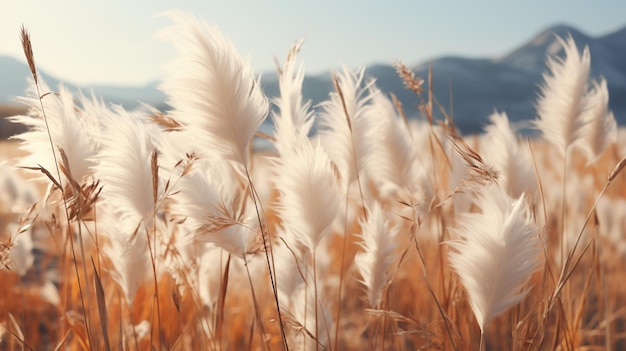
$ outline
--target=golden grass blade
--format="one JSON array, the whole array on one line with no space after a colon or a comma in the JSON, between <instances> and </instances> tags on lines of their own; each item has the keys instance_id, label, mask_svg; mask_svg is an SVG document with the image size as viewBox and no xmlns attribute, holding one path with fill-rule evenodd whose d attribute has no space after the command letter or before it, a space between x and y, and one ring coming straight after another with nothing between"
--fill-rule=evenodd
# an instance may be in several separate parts
<instances>
[{"instance_id":1,"label":"golden grass blade","mask_svg":"<svg viewBox=\"0 0 626 351\"><path fill-rule=\"evenodd\" d=\"M48 177L48 178L59 190L63 191L63 188L59 182L53 177L49 171L39 164L38 167L20 167L21 169L25 169L39 171Z\"/></svg>"},{"instance_id":2,"label":"golden grass blade","mask_svg":"<svg viewBox=\"0 0 626 351\"><path fill-rule=\"evenodd\" d=\"M216 324L215 328L216 332L216 339L221 343L224 327L223 323L224 319L224 309L225 305L226 295L228 288L229 277L230 271L231 255L229 252L227 259L222 278L220 286L218 301Z\"/></svg>"},{"instance_id":3,"label":"golden grass blade","mask_svg":"<svg viewBox=\"0 0 626 351\"><path fill-rule=\"evenodd\" d=\"M73 332L70 328L65 334L64 336L59 342L55 348L54 351L58 351L62 350L65 343L72 334Z\"/></svg>"},{"instance_id":4,"label":"golden grass blade","mask_svg":"<svg viewBox=\"0 0 626 351\"><path fill-rule=\"evenodd\" d=\"M158 153L156 148L152 151L151 158L151 163L152 185L152 191L154 205L158 203L159 177Z\"/></svg>"},{"instance_id":5,"label":"golden grass blade","mask_svg":"<svg viewBox=\"0 0 626 351\"><path fill-rule=\"evenodd\" d=\"M106 306L106 302L104 289L94 262L92 257L91 261L94 271L94 283L96 291L96 297L98 308L99 316L100 316L99 320L101 329L101 334L103 337L106 351L110 351L111 349L109 340L108 329L108 318Z\"/></svg>"},{"instance_id":6,"label":"golden grass blade","mask_svg":"<svg viewBox=\"0 0 626 351\"><path fill-rule=\"evenodd\" d=\"M14 329L14 331L8 328L6 328L17 340L21 342L23 351L24 347L28 348L29 350L33 350L26 342L24 336L24 335L19 325L11 313L9 311L8 316Z\"/></svg>"}]
</instances>

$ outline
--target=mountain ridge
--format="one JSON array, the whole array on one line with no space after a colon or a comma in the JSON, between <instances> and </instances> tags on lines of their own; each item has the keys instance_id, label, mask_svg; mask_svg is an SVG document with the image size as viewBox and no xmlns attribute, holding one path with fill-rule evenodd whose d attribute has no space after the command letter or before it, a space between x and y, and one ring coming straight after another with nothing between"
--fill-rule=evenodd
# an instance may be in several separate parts
<instances>
[{"instance_id":1,"label":"mountain ridge","mask_svg":"<svg viewBox=\"0 0 626 351\"><path fill-rule=\"evenodd\" d=\"M610 106L620 124L626 124L626 62L622 59L626 54L626 26L597 37L591 37L571 25L558 24L542 30L528 40L507 53L498 57L469 58L461 56L444 56L411 65L416 75L427 78L430 66L433 70L433 92L442 106L453 111L455 122L464 133L480 132L488 117L494 110L506 112L514 123L535 118L534 105L546 66L547 55L555 55L561 52L557 37L572 36L580 50L587 45L591 53L591 77L604 76L607 80L610 96ZM137 107L140 101L150 104L160 109L167 109L164 96L157 88L158 80L142 86L95 85L91 87L64 84L75 91L92 92L105 101L120 104L129 109ZM374 79L382 92L396 94L410 116L415 117L419 113L414 106L418 102L413 93L405 89L393 66L379 63L365 67L365 74ZM8 56L0 56L0 71L3 75L0 87L0 103L6 103L24 94L29 74L28 65ZM314 106L325 100L332 89L331 74L336 68L323 73L304 76L303 93L305 99L310 99ZM278 78L276 72L266 71L261 74L261 82L267 96L271 98L278 95ZM56 87L61 80L40 71L49 86ZM449 101L454 101L451 109Z\"/></svg>"}]
</instances>

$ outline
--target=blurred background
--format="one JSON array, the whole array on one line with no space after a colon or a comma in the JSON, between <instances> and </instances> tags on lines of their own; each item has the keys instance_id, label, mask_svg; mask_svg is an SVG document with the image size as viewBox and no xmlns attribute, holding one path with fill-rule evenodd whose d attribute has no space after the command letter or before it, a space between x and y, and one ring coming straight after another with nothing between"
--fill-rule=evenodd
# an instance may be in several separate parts
<instances>
[{"instance_id":1,"label":"blurred background","mask_svg":"<svg viewBox=\"0 0 626 351\"><path fill-rule=\"evenodd\" d=\"M70 88L88 94L92 91L105 101L122 105L128 109L138 108L141 101L167 111L167 106L158 88L164 66L174 55L172 48L154 35L169 24L169 20L159 15L175 6L217 26L262 77L263 88L270 98L278 93L276 62L282 63L289 48L297 39L306 38L299 57L307 72L303 93L316 104L324 100L332 88L331 73L343 66L353 69L364 67L368 76L376 79L380 90L396 93L411 117L418 117L417 98L404 88L393 67L394 61L400 59L422 77L427 78L429 66L433 69L433 91L438 101L454 118L463 133L479 133L493 110L508 112L510 120L523 129L535 116L534 105L545 68L546 56L559 54L560 48L557 38L572 35L580 49L589 45L592 61L592 76L604 76L608 82L611 107L620 125L626 124L626 22L626 1L605 1L599 4L583 1L571 1L503 3L499 1L464 2L450 1L341 1L275 1L271 2L249 1L226 2L206 1L142 1L128 2L119 0L97 3L65 0L52 2L1 2L0 7L0 117L24 112L16 97L24 95L30 74L23 55L19 35L20 25L24 25L31 35L38 72L53 90L61 83ZM1 119L0 138L15 133L15 127Z\"/></svg>"}]
</instances>

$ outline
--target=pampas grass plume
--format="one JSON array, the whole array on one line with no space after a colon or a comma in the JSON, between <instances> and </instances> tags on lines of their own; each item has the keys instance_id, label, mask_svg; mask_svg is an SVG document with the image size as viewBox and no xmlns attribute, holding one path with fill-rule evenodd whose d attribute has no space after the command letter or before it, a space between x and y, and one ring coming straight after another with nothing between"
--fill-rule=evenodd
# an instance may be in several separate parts
<instances>
[{"instance_id":1,"label":"pampas grass plume","mask_svg":"<svg viewBox=\"0 0 626 351\"><path fill-rule=\"evenodd\" d=\"M279 209L286 233L290 233L296 241L305 246L312 253L322 238L328 233L339 208L340 194L337 183L332 171L330 160L319 143L313 144L306 140L286 159L281 159L278 165L278 174L276 185L280 192L279 202L280 201Z\"/></svg>"},{"instance_id":2,"label":"pampas grass plume","mask_svg":"<svg viewBox=\"0 0 626 351\"><path fill-rule=\"evenodd\" d=\"M336 76L336 92L330 93L330 99L321 104L323 111L320 115L319 125L320 129L319 134L326 150L332 162L337 166L342 182L348 184L357 178L357 174L364 169L374 143L373 136L377 129L377 121L368 111L371 107L371 97L369 87L374 81L364 84L364 70L360 69L354 73L345 67L343 71Z\"/></svg>"},{"instance_id":3,"label":"pampas grass plume","mask_svg":"<svg viewBox=\"0 0 626 351\"><path fill-rule=\"evenodd\" d=\"M176 195L178 202L174 210L180 218L185 218L191 231L183 240L188 244L195 240L211 243L241 258L254 246L257 235L257 222L248 214L246 201L242 201L242 197L247 195L244 190L236 180L236 174L232 167L232 163L225 161L217 161L199 160L193 172L182 179L180 186L180 193Z\"/></svg>"},{"instance_id":4,"label":"pampas grass plume","mask_svg":"<svg viewBox=\"0 0 626 351\"><path fill-rule=\"evenodd\" d=\"M482 212L467 214L462 218L458 232L462 240L450 242L451 246L456 250L450 253L450 262L468 293L471 307L482 332L491 320L522 300L529 291L524 289L531 275L540 267L542 260L540 239L537 235L538 230L531 222L527 205L522 196L516 200L512 199L501 189L493 185L487 187L476 202Z\"/></svg>"},{"instance_id":5,"label":"pampas grass plume","mask_svg":"<svg viewBox=\"0 0 626 351\"><path fill-rule=\"evenodd\" d=\"M95 164L93 157L97 149L94 137L98 128L91 119L85 117L81 110L74 104L74 97L69 90L60 85L57 94L47 94L40 104L35 83L31 82L28 91L29 97L20 99L29 107L28 115L10 117L11 121L29 127L26 132L11 137L11 139L20 141L20 148L30 154L20 161L20 166L31 167L39 164L56 176L55 158L50 149L49 131L57 161L61 162L60 149L64 152L67 157L69 165L65 165L76 181L80 182L91 174L91 169ZM39 79L39 88L45 91L50 91L43 79ZM47 118L47 126L44 119L41 104L45 107ZM65 180L61 180L61 184L65 184Z\"/></svg>"},{"instance_id":6,"label":"pampas grass plume","mask_svg":"<svg viewBox=\"0 0 626 351\"><path fill-rule=\"evenodd\" d=\"M378 308L382 298L383 291L389 280L389 271L395 260L395 252L398 242L396 238L398 231L396 226L392 227L385 215L379 203L374 203L369 209L369 217L361 223L362 230L360 246L365 250L357 254L355 258L355 265L362 278L361 281L366 288L368 301L371 308Z\"/></svg>"},{"instance_id":7,"label":"pampas grass plume","mask_svg":"<svg viewBox=\"0 0 626 351\"><path fill-rule=\"evenodd\" d=\"M549 58L547 64L550 73L543 76L545 81L541 88L541 93L537 106L538 118L535 122L535 126L540 130L544 138L556 146L564 155L568 147L581 137L586 122L583 118L584 98L587 88L590 65L590 52L586 46L581 55L571 35L566 39L558 38L565 52L565 58Z\"/></svg>"},{"instance_id":8,"label":"pampas grass plume","mask_svg":"<svg viewBox=\"0 0 626 351\"><path fill-rule=\"evenodd\" d=\"M508 194L514 198L519 198L524 192L529 192L531 196L535 193L537 186L535 175L533 171L533 160L527 148L520 147L519 141L510 124L506 113L499 113L495 112L489 118L491 124L486 127L486 133L485 146L483 155L488 163L494 165L498 169L500 176L500 183L502 187Z\"/></svg>"},{"instance_id":9,"label":"pampas grass plume","mask_svg":"<svg viewBox=\"0 0 626 351\"><path fill-rule=\"evenodd\" d=\"M161 32L160 37L174 44L179 55L170 65L161 88L167 97L167 101L174 109L171 113L172 117L186 126L187 132L194 133L201 130L198 140L203 144L202 151L214 157L228 159L246 165L248 158L248 147L254 135L267 115L268 109L268 102L261 89L259 80L255 79L249 66L238 54L233 44L229 41L216 29L188 14L177 11L166 13L175 23Z\"/></svg>"},{"instance_id":10,"label":"pampas grass plume","mask_svg":"<svg viewBox=\"0 0 626 351\"><path fill-rule=\"evenodd\" d=\"M302 65L296 67L295 57L299 50L301 43L300 41L292 46L283 68L279 73L279 82L280 96L274 100L275 105L280 109L272 112L272 119L274 123L274 134L275 140L274 145L281 156L288 152L303 139L307 138L313 124L313 113L310 109L311 105L311 101L303 101L302 88L304 77L304 69Z\"/></svg>"},{"instance_id":11,"label":"pampas grass plume","mask_svg":"<svg viewBox=\"0 0 626 351\"><path fill-rule=\"evenodd\" d=\"M126 111L117 107L115 115L111 115L106 121L107 129L103 132L99 141L101 145L101 150L96 156L95 176L104 184L102 195L111 203L115 203L115 211L119 214L135 218L129 230L133 230L142 220L150 220L154 213L155 207L153 196L153 184L151 164L151 155L155 147L150 139L145 126L130 117Z\"/></svg>"},{"instance_id":12,"label":"pampas grass plume","mask_svg":"<svg viewBox=\"0 0 626 351\"><path fill-rule=\"evenodd\" d=\"M617 140L617 124L613 113L608 109L609 95L606 80L603 78L599 81L594 82L586 100L587 104L586 112L584 118L587 123L583 129L583 136L580 140L579 144L587 156L589 163L595 163L605 150Z\"/></svg>"}]
</instances>

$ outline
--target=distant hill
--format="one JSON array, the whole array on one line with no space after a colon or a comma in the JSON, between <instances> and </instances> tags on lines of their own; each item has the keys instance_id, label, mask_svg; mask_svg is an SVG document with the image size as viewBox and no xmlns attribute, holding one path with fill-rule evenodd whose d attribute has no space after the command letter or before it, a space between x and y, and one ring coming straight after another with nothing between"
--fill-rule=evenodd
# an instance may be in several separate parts
<instances>
[{"instance_id":1,"label":"distant hill","mask_svg":"<svg viewBox=\"0 0 626 351\"><path fill-rule=\"evenodd\" d=\"M589 45L592 61L592 77L604 76L607 80L610 94L610 106L621 125L626 125L626 37L626 28L595 38L589 36L570 26L558 25L544 30L511 52L497 58L485 58L443 57L411 66L418 76L427 77L429 66L433 69L433 91L438 100L449 112L452 101L452 113L458 127L465 133L481 132L488 115L495 110L505 111L513 122L523 122L535 118L534 104L537 98L539 84L546 69L546 56L559 55L561 51L556 36L565 37L570 33L580 49ZM106 101L121 104L130 109L134 108L140 100L165 110L164 95L156 88L159 83L155 82L143 87L94 86L90 88ZM25 64L9 57L0 57L0 103L14 101L15 97L23 94L29 72ZM414 108L417 98L404 88L402 82L391 65L373 65L366 68L366 74L377 81L377 85L382 91L395 93L411 116L417 116L419 112ZM332 88L331 71L323 74L305 76L303 94L316 105L326 99ZM267 95L271 97L278 95L278 80L275 72L264 72L262 76L262 84ZM49 76L43 75L50 86L57 86L59 79ZM89 88L71 86L88 92Z\"/></svg>"},{"instance_id":2,"label":"distant hill","mask_svg":"<svg viewBox=\"0 0 626 351\"><path fill-rule=\"evenodd\" d=\"M96 96L100 97L105 101L123 105L126 109L132 109L138 106L140 102L145 102L153 105L157 107L165 107L164 100L164 95L157 88L158 82L152 82L146 85L140 86L94 85L92 86L80 86L66 82L59 78L50 75L45 72L39 71L39 73L51 88L57 87L62 82L67 87L75 91L79 90L88 95L92 90ZM0 105L16 104L16 97L23 96L28 85L28 80L31 75L27 64L19 61L12 57L0 55Z\"/></svg>"}]
</instances>

